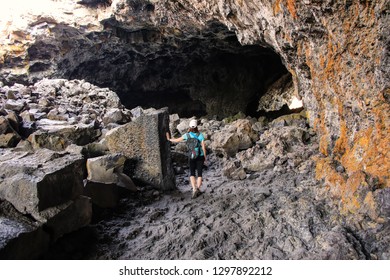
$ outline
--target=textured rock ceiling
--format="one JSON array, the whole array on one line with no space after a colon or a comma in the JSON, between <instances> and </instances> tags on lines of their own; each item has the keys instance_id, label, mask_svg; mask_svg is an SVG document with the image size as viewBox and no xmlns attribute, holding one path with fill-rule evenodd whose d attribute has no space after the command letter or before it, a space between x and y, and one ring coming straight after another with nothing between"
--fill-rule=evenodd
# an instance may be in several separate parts
<instances>
[{"instance_id":1,"label":"textured rock ceiling","mask_svg":"<svg viewBox=\"0 0 390 280\"><path fill-rule=\"evenodd\" d=\"M147 107L169 107L171 112L178 112L181 116L204 115L217 115L222 117L242 111L246 113L253 113L256 102L270 84L287 71L281 61L280 57L271 50L257 45L243 47L238 41L235 33L219 22L211 19L203 24L187 19L187 11L178 12L166 10L164 0L154 3L147 1L116 1L110 6L111 1L80 1L72 6L46 0L39 0L48 3L46 14L39 10L29 10L34 14L21 21L14 18L10 29L16 29L17 24L20 30L8 30L10 34L4 48L9 51L4 57L5 66L1 70L6 83L19 82L34 82L45 77L55 77L73 79L85 79L97 85L111 88L119 94L124 104L130 108L140 105ZM185 19L183 26L177 24Z\"/></svg>"}]
</instances>

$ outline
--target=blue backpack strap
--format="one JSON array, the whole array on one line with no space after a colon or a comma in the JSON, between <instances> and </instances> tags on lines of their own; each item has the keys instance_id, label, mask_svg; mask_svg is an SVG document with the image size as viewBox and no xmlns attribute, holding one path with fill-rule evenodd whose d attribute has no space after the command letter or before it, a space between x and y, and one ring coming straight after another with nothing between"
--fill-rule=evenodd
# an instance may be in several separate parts
<instances>
[{"instance_id":1,"label":"blue backpack strap","mask_svg":"<svg viewBox=\"0 0 390 280\"><path fill-rule=\"evenodd\" d=\"M194 134L196 135L193 137L190 136L193 134L189 133L188 133L190 138L194 138L198 140L199 144L200 142L199 138L200 134L199 132Z\"/></svg>"}]
</instances>

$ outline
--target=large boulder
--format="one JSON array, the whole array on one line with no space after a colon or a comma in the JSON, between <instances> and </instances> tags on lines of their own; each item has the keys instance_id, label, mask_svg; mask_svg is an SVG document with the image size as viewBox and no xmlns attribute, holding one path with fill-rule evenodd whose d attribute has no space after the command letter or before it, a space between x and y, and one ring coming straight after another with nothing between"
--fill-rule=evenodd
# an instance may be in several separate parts
<instances>
[{"instance_id":1,"label":"large boulder","mask_svg":"<svg viewBox=\"0 0 390 280\"><path fill-rule=\"evenodd\" d=\"M103 156L87 159L87 169L88 175L87 179L90 181L96 182L107 183L105 184L117 183L118 179L116 173L122 173L124 164L126 160L126 157L120 154L112 154Z\"/></svg>"},{"instance_id":2,"label":"large boulder","mask_svg":"<svg viewBox=\"0 0 390 280\"><path fill-rule=\"evenodd\" d=\"M32 215L37 220L44 221L47 219L41 213L46 209L60 205L77 198L83 193L83 179L85 171L85 162L81 154L73 154L66 152L59 153L51 151L47 149L41 149L33 153L22 152L2 151L0 159L0 199L7 200L21 213Z\"/></svg>"},{"instance_id":3,"label":"large boulder","mask_svg":"<svg viewBox=\"0 0 390 280\"><path fill-rule=\"evenodd\" d=\"M49 247L50 241L50 234L44 230L40 223L38 223L31 218L18 212L8 201L0 200L0 259L5 259L9 260L14 259L36 259Z\"/></svg>"},{"instance_id":4,"label":"large boulder","mask_svg":"<svg viewBox=\"0 0 390 280\"><path fill-rule=\"evenodd\" d=\"M21 139L19 135L11 125L9 121L6 117L2 116L0 116L0 148L4 148L15 147Z\"/></svg>"},{"instance_id":5,"label":"large boulder","mask_svg":"<svg viewBox=\"0 0 390 280\"><path fill-rule=\"evenodd\" d=\"M93 204L98 206L102 208L113 208L117 206L119 202L120 197L119 196L119 188L117 184L113 183L104 183L96 182L85 180L84 189L84 195L85 195L91 198Z\"/></svg>"},{"instance_id":6,"label":"large boulder","mask_svg":"<svg viewBox=\"0 0 390 280\"><path fill-rule=\"evenodd\" d=\"M35 149L41 148L45 148L50 149L56 151L60 151L65 150L68 146L72 144L81 145L85 145L94 141L101 135L101 131L97 129L94 123L86 124L70 124L66 121L53 120L47 119L43 119L37 122L38 128L39 130L35 132L29 136L29 140L32 144Z\"/></svg>"},{"instance_id":7,"label":"large boulder","mask_svg":"<svg viewBox=\"0 0 390 280\"><path fill-rule=\"evenodd\" d=\"M87 162L87 169L88 175L87 180L84 181L84 194L92 199L92 202L102 208L111 208L117 206L119 199L119 186L130 191L137 191L137 188L129 176L123 173L124 164L127 158L121 154L112 154L88 159Z\"/></svg>"},{"instance_id":8,"label":"large boulder","mask_svg":"<svg viewBox=\"0 0 390 280\"><path fill-rule=\"evenodd\" d=\"M253 146L253 144L257 141L259 136L257 132L253 130L251 121L247 119L240 119L235 121L229 125L227 125L221 130L217 132L212 136L212 140L211 147L217 154L222 155L228 157L234 157L238 151L247 149Z\"/></svg>"},{"instance_id":9,"label":"large boulder","mask_svg":"<svg viewBox=\"0 0 390 280\"><path fill-rule=\"evenodd\" d=\"M81 196L76 199L69 201L59 206L49 208L41 212L42 216L46 216L46 222L38 222L30 216L23 215L19 212L7 201L0 201L0 259L36 259L42 256L52 243L65 234L69 233L89 224L92 216L92 209L90 199L86 197Z\"/></svg>"},{"instance_id":10,"label":"large boulder","mask_svg":"<svg viewBox=\"0 0 390 280\"><path fill-rule=\"evenodd\" d=\"M83 227L88 225L91 221L92 215L92 207L90 198L85 196L79 196L79 197L66 203L59 207L55 207L60 210L53 213L54 209L49 209L44 211L43 215L47 215L47 221L45 224L45 229L50 232L51 240L54 241L66 234L77 230Z\"/></svg>"},{"instance_id":11,"label":"large boulder","mask_svg":"<svg viewBox=\"0 0 390 280\"><path fill-rule=\"evenodd\" d=\"M173 189L175 186L175 180L170 151L170 145L166 138L166 134L169 130L169 114L165 108L160 110L155 110L147 114L141 115L132 122L110 130L106 135L106 143L109 150L114 153L121 153L132 161L133 169L132 177L163 190Z\"/></svg>"},{"instance_id":12,"label":"large boulder","mask_svg":"<svg viewBox=\"0 0 390 280\"><path fill-rule=\"evenodd\" d=\"M29 223L23 222L18 220L0 216L0 259L6 260L15 259L36 259L48 248L50 241L50 235L42 229L43 228Z\"/></svg>"}]
</instances>

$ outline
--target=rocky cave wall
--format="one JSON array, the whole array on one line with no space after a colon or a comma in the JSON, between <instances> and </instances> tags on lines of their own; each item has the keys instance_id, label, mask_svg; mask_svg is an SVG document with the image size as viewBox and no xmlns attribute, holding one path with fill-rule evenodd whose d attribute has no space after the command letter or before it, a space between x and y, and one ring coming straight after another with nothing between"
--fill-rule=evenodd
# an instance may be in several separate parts
<instances>
[{"instance_id":1,"label":"rocky cave wall","mask_svg":"<svg viewBox=\"0 0 390 280\"><path fill-rule=\"evenodd\" d=\"M189 71L189 76L197 60L177 54L197 43L212 46L209 42L216 41L218 53L236 54L237 50L234 44L228 44L231 33L211 26L214 22L220 22L236 33L240 43L244 45L254 45L271 48L279 55L293 78L295 93L303 99L311 126L315 128L320 138L320 151L323 157L317 158L317 178L324 180L342 213L368 215L377 222L384 221L378 214L386 212L380 210L389 186L389 49L389 2L384 0L373 1L261 0L177 0L173 1L116 0L112 1L85 1L79 5L74 1L56 10L58 14L49 14L31 18L20 28L10 21L2 31L0 51L0 74L4 83L32 81L44 77L80 78L98 67L107 71L88 77L101 86L113 81L110 87L125 88L130 86L123 79L115 80L117 76L135 80L146 71L157 71L166 65L166 53L174 58L179 67L165 72L170 82L179 80L183 87L178 90L185 101L194 100L193 92L205 92L195 87L192 92L185 87L186 79L173 73ZM139 88L164 84L164 76L147 73L146 77ZM199 103L194 112L205 110L206 104L225 104L198 97ZM135 64L151 61L145 69ZM247 84L248 80L237 78L232 81ZM146 59L136 62L132 60L136 55ZM199 53L198 58L205 59L207 53ZM265 80L273 80L272 76L260 76ZM205 94L211 96L216 92L212 90ZM263 68L256 76L268 71ZM61 1L55 1L52 5L61 5ZM201 65L196 72L205 71ZM187 69L184 64L189 63L193 65ZM268 52L261 60L270 57ZM220 64L226 60L221 57Z\"/></svg>"},{"instance_id":2,"label":"rocky cave wall","mask_svg":"<svg viewBox=\"0 0 390 280\"><path fill-rule=\"evenodd\" d=\"M204 22L211 18L216 18L235 31L241 44L252 44L269 45L283 58L289 71L293 77L296 93L303 98L310 122L320 136L320 151L323 157L317 159L317 178L325 181L344 214L367 214L374 220L383 221L383 217L378 217L378 211L386 193L377 190L389 187L389 108L389 5L388 1L322 1L308 0L304 1L284 0L234 0L230 1L212 0L189 1L180 0L167 3L170 10L181 6L196 22Z\"/></svg>"}]
</instances>

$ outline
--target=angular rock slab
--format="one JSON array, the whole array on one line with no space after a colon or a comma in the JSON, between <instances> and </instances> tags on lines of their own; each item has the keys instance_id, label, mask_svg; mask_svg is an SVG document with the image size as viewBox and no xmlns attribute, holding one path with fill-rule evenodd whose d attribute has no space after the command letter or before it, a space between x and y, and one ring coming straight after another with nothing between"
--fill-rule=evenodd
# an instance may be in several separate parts
<instances>
[{"instance_id":1,"label":"angular rock slab","mask_svg":"<svg viewBox=\"0 0 390 280\"><path fill-rule=\"evenodd\" d=\"M40 256L48 247L50 242L50 238L49 234L42 230L42 227L33 226L14 219L0 216L0 259L34 259Z\"/></svg>"},{"instance_id":2,"label":"angular rock slab","mask_svg":"<svg viewBox=\"0 0 390 280\"><path fill-rule=\"evenodd\" d=\"M17 145L21 138L11 125L8 119L2 116L0 116L0 148L4 148L13 147Z\"/></svg>"},{"instance_id":3,"label":"angular rock slab","mask_svg":"<svg viewBox=\"0 0 390 280\"><path fill-rule=\"evenodd\" d=\"M51 239L54 241L60 237L66 234L77 230L89 224L91 220L92 216L92 206L90 198L85 196L81 196L73 201L66 203L64 207L61 207L60 212L56 213L55 215L51 215L51 213L44 213L53 217L47 217L47 222L45 226L51 234Z\"/></svg>"},{"instance_id":4,"label":"angular rock slab","mask_svg":"<svg viewBox=\"0 0 390 280\"><path fill-rule=\"evenodd\" d=\"M89 197L81 196L73 201L69 201L59 206L46 209L41 213L47 221L43 223L36 221L16 211L14 207L7 201L0 202L0 259L36 259L43 255L48 249L50 245L62 236L89 224L92 216L92 206Z\"/></svg>"},{"instance_id":5,"label":"angular rock slab","mask_svg":"<svg viewBox=\"0 0 390 280\"><path fill-rule=\"evenodd\" d=\"M69 124L65 121L57 121L45 119L37 123L39 130L29 136L29 140L32 144L35 149L44 148L50 149L56 151L61 151L66 149L69 145L74 144L82 146L91 143L98 138L101 134L100 130L96 129L94 124L84 125L86 124L74 124L76 125Z\"/></svg>"},{"instance_id":6,"label":"angular rock slab","mask_svg":"<svg viewBox=\"0 0 390 280\"><path fill-rule=\"evenodd\" d=\"M114 173L122 172L124 164L126 160L126 157L120 154L109 154L111 155L99 156L101 157L89 158L87 162L88 181L99 182L107 184L117 183L118 179L117 175Z\"/></svg>"},{"instance_id":7,"label":"angular rock slab","mask_svg":"<svg viewBox=\"0 0 390 280\"><path fill-rule=\"evenodd\" d=\"M41 149L34 153L20 152L0 151L0 199L7 200L20 212L26 214L30 214L35 218L42 221L42 217L39 212L51 207L57 206L64 203L77 198L83 193L83 179L85 172L85 162L81 154L60 153L51 151L46 149Z\"/></svg>"},{"instance_id":8,"label":"angular rock slab","mask_svg":"<svg viewBox=\"0 0 390 280\"><path fill-rule=\"evenodd\" d=\"M175 180L171 157L170 146L166 138L166 134L169 130L169 115L167 109L160 109L141 116L129 123L113 129L109 131L106 135L107 146L112 153L121 153L131 160L134 164L134 173L131 177L153 186L162 190L169 190L175 188Z\"/></svg>"},{"instance_id":9,"label":"angular rock slab","mask_svg":"<svg viewBox=\"0 0 390 280\"><path fill-rule=\"evenodd\" d=\"M92 199L92 203L102 208L113 208L117 206L119 201L119 189L118 185L111 183L112 184L107 183L103 183L88 181L86 179L85 184L84 194Z\"/></svg>"}]
</instances>

